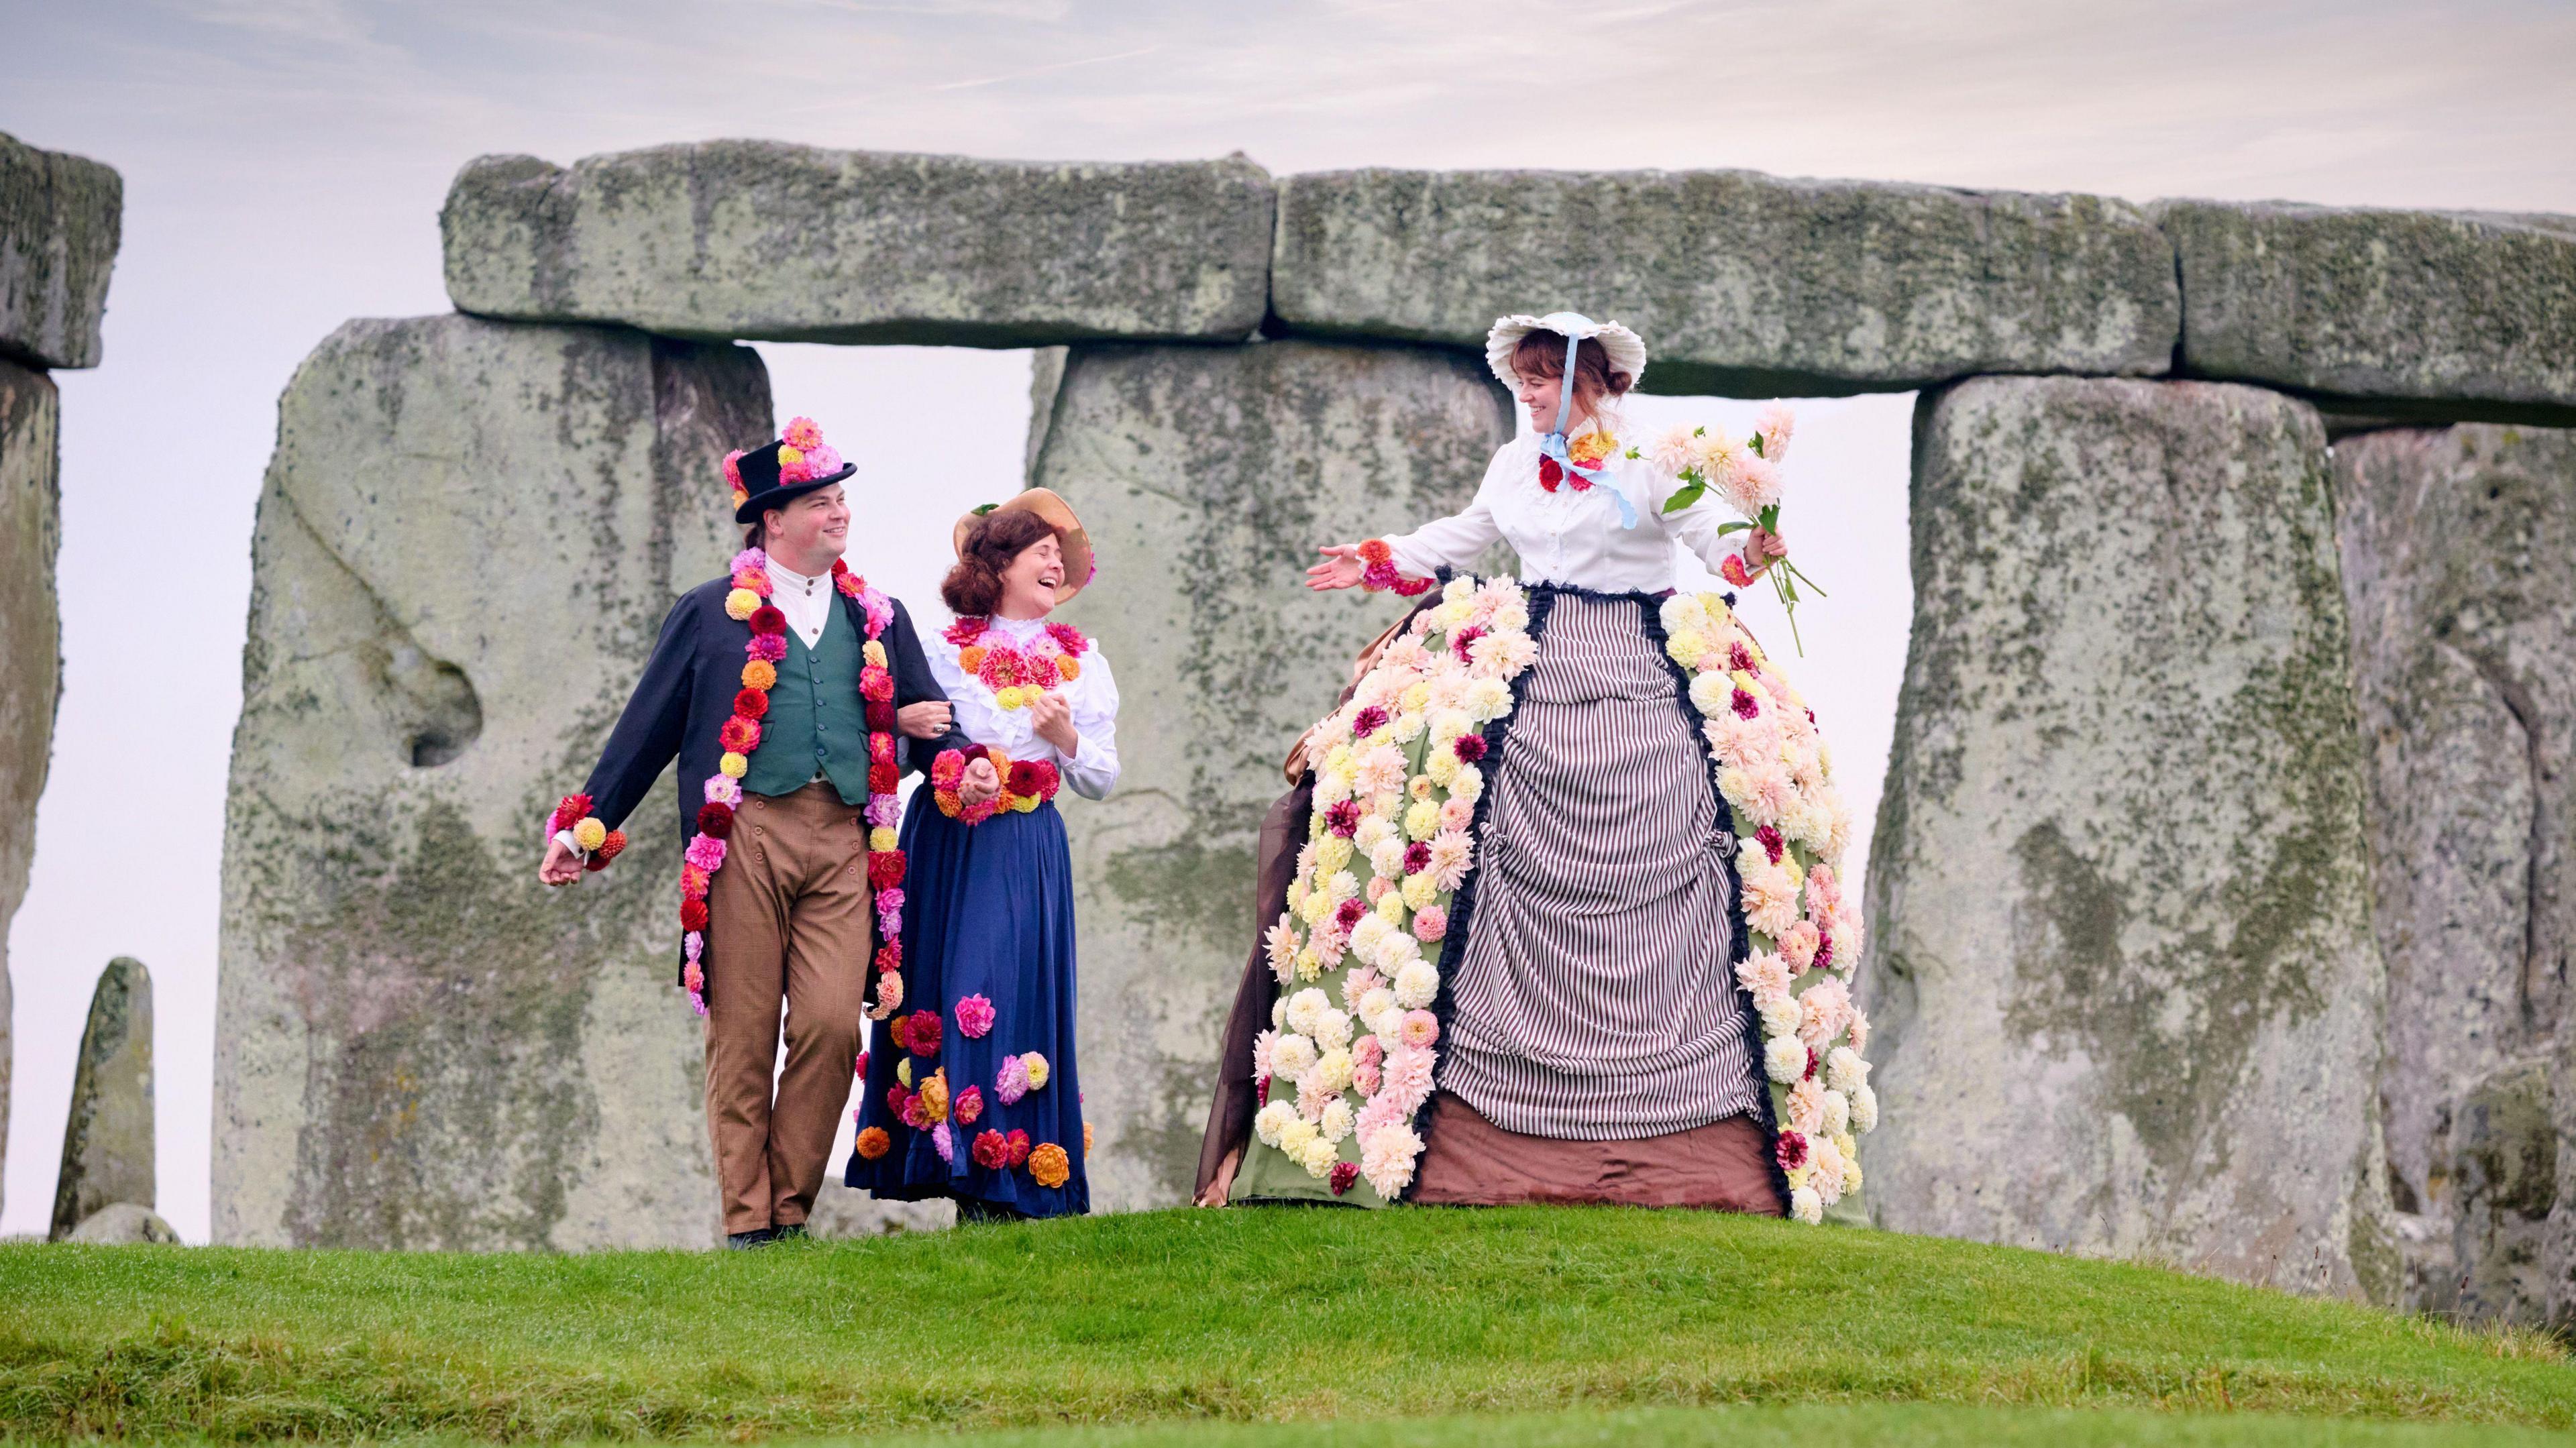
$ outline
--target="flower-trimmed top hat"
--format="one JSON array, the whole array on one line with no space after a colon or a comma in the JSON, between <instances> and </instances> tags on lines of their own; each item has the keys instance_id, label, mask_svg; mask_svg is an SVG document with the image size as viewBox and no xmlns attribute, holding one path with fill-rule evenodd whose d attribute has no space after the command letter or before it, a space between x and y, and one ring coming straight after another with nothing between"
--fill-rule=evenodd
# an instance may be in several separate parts
<instances>
[{"instance_id":1,"label":"flower-trimmed top hat","mask_svg":"<svg viewBox=\"0 0 2576 1448\"><path fill-rule=\"evenodd\" d=\"M732 486L738 524L756 523L764 510L782 507L797 497L845 479L856 470L823 440L819 428L809 417L793 418L778 440L751 450L733 452L726 457L722 470Z\"/></svg>"},{"instance_id":2,"label":"flower-trimmed top hat","mask_svg":"<svg viewBox=\"0 0 2576 1448\"><path fill-rule=\"evenodd\" d=\"M1577 344L1585 338L1601 343L1611 370L1627 374L1632 385L1641 378L1648 356L1640 336L1619 322L1598 323L1579 313L1562 311L1541 316L1518 314L1498 318L1489 331L1485 350L1490 371L1506 386L1517 388L1521 380L1511 362L1521 339L1533 330L1550 330Z\"/></svg>"},{"instance_id":3,"label":"flower-trimmed top hat","mask_svg":"<svg viewBox=\"0 0 2576 1448\"><path fill-rule=\"evenodd\" d=\"M1087 533L1068 503L1050 489L1032 486L1002 504L985 504L960 516L953 528L952 547L961 559L968 534L978 519L995 512L1024 511L1035 513L1057 533L1064 560L1064 582L1057 587L1055 601L1059 606L1073 598L1097 575L1096 560Z\"/></svg>"}]
</instances>

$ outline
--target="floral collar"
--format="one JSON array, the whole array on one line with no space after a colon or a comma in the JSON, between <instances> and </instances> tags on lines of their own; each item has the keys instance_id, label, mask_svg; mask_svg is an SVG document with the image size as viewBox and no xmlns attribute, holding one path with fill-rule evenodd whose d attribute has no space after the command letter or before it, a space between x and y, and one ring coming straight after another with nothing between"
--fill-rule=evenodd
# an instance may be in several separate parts
<instances>
[{"instance_id":1,"label":"floral collar","mask_svg":"<svg viewBox=\"0 0 2576 1448\"><path fill-rule=\"evenodd\" d=\"M995 621L987 616L963 616L943 632L942 637L959 648L958 667L991 689L1000 708L1012 711L1032 704L1039 696L1081 676L1079 658L1091 648L1090 640L1070 625L1048 621L1041 630L1022 640L1010 627L995 628Z\"/></svg>"}]
</instances>

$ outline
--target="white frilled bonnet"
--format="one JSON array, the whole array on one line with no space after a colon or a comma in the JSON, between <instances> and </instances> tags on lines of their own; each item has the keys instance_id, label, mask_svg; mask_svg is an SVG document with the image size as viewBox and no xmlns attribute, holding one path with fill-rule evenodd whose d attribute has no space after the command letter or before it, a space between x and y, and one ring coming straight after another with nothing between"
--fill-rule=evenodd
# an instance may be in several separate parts
<instances>
[{"instance_id":1,"label":"white frilled bonnet","mask_svg":"<svg viewBox=\"0 0 2576 1448\"><path fill-rule=\"evenodd\" d=\"M1499 318L1488 332L1486 355L1490 370L1505 386L1516 388L1521 381L1511 365L1514 352L1521 339L1533 330L1548 330L1575 339L1595 338L1602 344L1611 370L1627 374L1632 385L1641 378L1647 359L1646 347L1635 332L1619 322L1597 323L1578 313L1562 311L1542 316L1516 314Z\"/></svg>"}]
</instances>

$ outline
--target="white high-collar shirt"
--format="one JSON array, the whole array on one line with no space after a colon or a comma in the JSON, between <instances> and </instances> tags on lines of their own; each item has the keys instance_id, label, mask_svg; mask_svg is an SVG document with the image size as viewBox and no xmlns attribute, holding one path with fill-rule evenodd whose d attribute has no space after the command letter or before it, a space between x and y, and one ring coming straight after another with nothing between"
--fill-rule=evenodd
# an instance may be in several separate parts
<instances>
[{"instance_id":1,"label":"white high-collar shirt","mask_svg":"<svg viewBox=\"0 0 2576 1448\"><path fill-rule=\"evenodd\" d=\"M1001 748L1013 761L1046 760L1057 765L1066 783L1087 799L1104 799L1119 778L1120 765L1115 746L1115 722L1119 699L1114 677L1103 652L1095 641L1079 657L1079 677L1058 684L1069 705L1079 748L1070 760L1035 732L1032 709L1003 710L988 685L959 666L960 645L946 639L946 629L923 639L927 661L951 702L955 724L976 744ZM992 617L989 630L1018 644L1043 634L1047 619L1019 620Z\"/></svg>"},{"instance_id":2,"label":"white high-collar shirt","mask_svg":"<svg viewBox=\"0 0 2576 1448\"><path fill-rule=\"evenodd\" d=\"M1585 493L1565 484L1551 494L1538 480L1541 437L1528 433L1496 452L1472 501L1462 513L1430 522L1406 534L1385 538L1397 567L1410 576L1428 577L1443 567L1463 570L1500 539L1519 555L1522 582L1566 585L1601 592L1660 592L1676 587L1675 541L1681 542L1714 572L1739 545L1716 530L1732 519L1711 493L1675 515L1661 513L1672 487L1647 462L1614 455L1606 464L1606 482ZM1616 504L1601 493L1612 482L1626 494L1638 517L1634 529L1623 529Z\"/></svg>"},{"instance_id":3,"label":"white high-collar shirt","mask_svg":"<svg viewBox=\"0 0 2576 1448\"><path fill-rule=\"evenodd\" d=\"M835 606L836 588L829 571L818 577L809 577L787 569L773 557L766 567L773 586L770 602L781 610L789 626L809 650L817 646Z\"/></svg>"}]
</instances>

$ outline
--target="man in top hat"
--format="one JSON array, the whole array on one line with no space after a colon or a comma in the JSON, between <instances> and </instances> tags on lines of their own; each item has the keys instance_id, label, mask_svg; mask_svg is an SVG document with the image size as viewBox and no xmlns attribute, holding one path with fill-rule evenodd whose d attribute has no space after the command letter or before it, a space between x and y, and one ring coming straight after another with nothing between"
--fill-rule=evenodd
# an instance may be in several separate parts
<instances>
[{"instance_id":1,"label":"man in top hat","mask_svg":"<svg viewBox=\"0 0 2576 1448\"><path fill-rule=\"evenodd\" d=\"M539 878L558 887L610 862L624 846L617 830L676 755L682 828L680 980L705 1018L705 1100L729 1245L748 1248L803 1233L852 1082L865 1013L881 1018L899 1004L903 858L896 841L898 778L949 748L965 748L903 604L869 587L842 562L851 516L840 485L851 472L809 419L797 418L778 440L726 459L737 519L749 532L730 574L690 589L673 606L643 674L583 791L557 806ZM988 767L962 784L969 799L990 798L999 784ZM772 1088L784 1003L786 1060Z\"/></svg>"}]
</instances>

